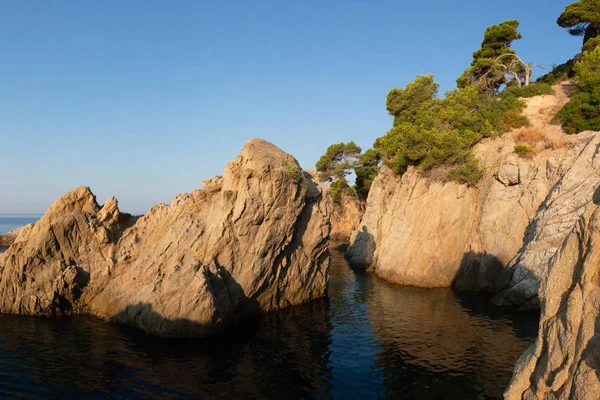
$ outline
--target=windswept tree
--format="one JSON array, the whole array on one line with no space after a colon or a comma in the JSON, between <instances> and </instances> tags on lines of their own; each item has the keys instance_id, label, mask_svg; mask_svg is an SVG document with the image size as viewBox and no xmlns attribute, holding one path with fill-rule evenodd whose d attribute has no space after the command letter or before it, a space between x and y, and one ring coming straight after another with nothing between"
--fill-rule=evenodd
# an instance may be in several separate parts
<instances>
[{"instance_id":1,"label":"windswept tree","mask_svg":"<svg viewBox=\"0 0 600 400\"><path fill-rule=\"evenodd\" d=\"M579 0L579 1L569 4L561 14L557 20L557 24L562 27L567 29L571 35L584 37L583 42L584 44L591 39L600 36L600 0Z\"/></svg>"},{"instance_id":2,"label":"windswept tree","mask_svg":"<svg viewBox=\"0 0 600 400\"><path fill-rule=\"evenodd\" d=\"M481 48L473 53L473 60L470 67L457 79L457 85L460 89L477 83L490 92L495 93L504 85L528 86L530 82L532 64L524 62L511 47L512 42L523 37L517 30L520 22L514 20L510 20L488 27L485 32Z\"/></svg>"},{"instance_id":3,"label":"windswept tree","mask_svg":"<svg viewBox=\"0 0 600 400\"><path fill-rule=\"evenodd\" d=\"M352 172L353 168L357 165L362 149L352 141L346 143L343 142L329 146L324 155L322 155L316 164L316 168L319 173L320 179L327 182L331 182L343 179Z\"/></svg>"}]
</instances>

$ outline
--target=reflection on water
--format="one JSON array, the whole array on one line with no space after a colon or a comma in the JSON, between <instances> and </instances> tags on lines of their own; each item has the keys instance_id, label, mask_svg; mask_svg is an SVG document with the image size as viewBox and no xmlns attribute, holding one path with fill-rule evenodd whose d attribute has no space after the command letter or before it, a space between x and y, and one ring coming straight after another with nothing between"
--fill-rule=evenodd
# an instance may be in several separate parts
<instances>
[{"instance_id":1,"label":"reflection on water","mask_svg":"<svg viewBox=\"0 0 600 400\"><path fill-rule=\"evenodd\" d=\"M0 397L13 396L48 398L91 397L133 398L341 398L455 398L468 399L500 397L510 378L513 365L537 332L537 315L512 313L492 306L481 297L455 297L449 289L427 290L395 286L368 274L357 274L349 269L340 253L334 251L329 298L250 320L212 340L161 340L129 328L112 325L87 317L51 319L8 316L0 316Z\"/></svg>"}]
</instances>

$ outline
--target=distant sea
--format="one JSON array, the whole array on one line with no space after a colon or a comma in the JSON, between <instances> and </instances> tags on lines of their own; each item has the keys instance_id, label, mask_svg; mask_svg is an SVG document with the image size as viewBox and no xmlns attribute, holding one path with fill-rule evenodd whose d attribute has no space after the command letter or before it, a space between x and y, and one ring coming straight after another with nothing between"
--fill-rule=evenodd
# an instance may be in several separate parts
<instances>
[{"instance_id":1,"label":"distant sea","mask_svg":"<svg viewBox=\"0 0 600 400\"><path fill-rule=\"evenodd\" d=\"M0 214L0 234L4 233L37 221L41 218L42 215L16 214L15 215L9 214Z\"/></svg>"},{"instance_id":2,"label":"distant sea","mask_svg":"<svg viewBox=\"0 0 600 400\"><path fill-rule=\"evenodd\" d=\"M15 229L37 221L41 218L41 215L15 214L16 215L6 214L0 214L0 234L8 232ZM0 247L0 253L5 249Z\"/></svg>"}]
</instances>

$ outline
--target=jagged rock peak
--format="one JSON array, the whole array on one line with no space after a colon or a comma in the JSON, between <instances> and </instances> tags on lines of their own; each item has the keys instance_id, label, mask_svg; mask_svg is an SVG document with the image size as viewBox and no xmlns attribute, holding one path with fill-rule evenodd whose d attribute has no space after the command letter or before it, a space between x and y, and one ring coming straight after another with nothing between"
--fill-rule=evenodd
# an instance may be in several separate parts
<instances>
[{"instance_id":1,"label":"jagged rock peak","mask_svg":"<svg viewBox=\"0 0 600 400\"><path fill-rule=\"evenodd\" d=\"M268 142L253 138L246 143L238 156L226 166L223 175L204 182L204 189L178 195L169 205L161 204L153 207L146 215L138 218L120 212L117 200L112 196L101 208L89 188L81 187L63 196L52 205L42 219L21 235L0 260L0 312L17 314L50 315L61 313L88 313L116 322L132 325L161 336L205 336L213 333L245 314L270 311L323 296L327 285L330 257L327 245L330 228L331 205L324 186L302 171L294 158Z\"/></svg>"}]
</instances>

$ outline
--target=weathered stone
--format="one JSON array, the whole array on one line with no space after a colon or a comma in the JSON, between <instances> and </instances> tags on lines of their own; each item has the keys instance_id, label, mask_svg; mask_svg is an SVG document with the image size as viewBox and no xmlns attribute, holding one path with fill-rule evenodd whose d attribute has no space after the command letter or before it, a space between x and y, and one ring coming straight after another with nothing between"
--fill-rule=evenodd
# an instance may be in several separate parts
<instances>
[{"instance_id":1,"label":"weathered stone","mask_svg":"<svg viewBox=\"0 0 600 400\"><path fill-rule=\"evenodd\" d=\"M246 314L265 312L300 303L325 295L330 261L327 244L330 228L331 203L324 187L302 172L296 160L273 145L256 138L246 143L238 157L227 165L223 175L205 183L206 188L177 196L169 205L161 204L152 208L148 214L138 218L119 212L116 199L111 198L100 208L89 188L82 187L61 197L35 225L21 235L0 259L0 313L48 315L59 313L88 313L116 322L132 325L160 336L207 336Z\"/></svg>"},{"instance_id":2,"label":"weathered stone","mask_svg":"<svg viewBox=\"0 0 600 400\"><path fill-rule=\"evenodd\" d=\"M539 293L542 309L538 339L522 356L516 366L511 384L505 393L505 399L567 399L590 400L599 398L600 389L600 208L593 204L587 204L558 250L546 266L546 272L541 278L541 285Z\"/></svg>"},{"instance_id":3,"label":"weathered stone","mask_svg":"<svg viewBox=\"0 0 600 400\"><path fill-rule=\"evenodd\" d=\"M496 174L496 178L498 181L506 186L516 185L520 183L520 170L518 165L512 164L508 164L501 166L498 170Z\"/></svg>"},{"instance_id":4,"label":"weathered stone","mask_svg":"<svg viewBox=\"0 0 600 400\"><path fill-rule=\"evenodd\" d=\"M539 308L537 297L540 280L547 272L549 260L554 256L577 221L593 198L594 194L600 183L600 134L590 133L583 133L581 139L589 139L586 145L574 160L563 177L558 180L540 206L525 232L522 247L508 265L510 280L506 289L495 297L495 301L499 304L517 304L527 308Z\"/></svg>"},{"instance_id":5,"label":"weathered stone","mask_svg":"<svg viewBox=\"0 0 600 400\"><path fill-rule=\"evenodd\" d=\"M440 182L411 168L400 177L384 166L371 188L365 213L360 225L353 234L347 256L352 265L358 268L369 268L379 276L396 283L424 287L453 286L458 289L498 291L522 281L522 286L514 289L521 295L508 301L520 304L531 299L537 290L535 286L525 287L525 276L531 273L520 269L514 255L523 253L525 235L526 254L539 254L529 260L539 266L556 251L556 245L563 239L582 207L591 200L591 196L599 182L596 176L597 150L600 140L600 135L590 132L568 137L565 146L557 149L544 149L528 158L517 158L514 153L514 132L503 137L482 141L475 150L487 170L483 178L474 188L451 182ZM546 207L551 207L555 201L558 207L543 229L538 222ZM539 242L547 234L558 242ZM562 193L563 200L554 200L558 193ZM516 256L525 263L529 262L527 257ZM533 240L539 245L526 245Z\"/></svg>"},{"instance_id":6,"label":"weathered stone","mask_svg":"<svg viewBox=\"0 0 600 400\"><path fill-rule=\"evenodd\" d=\"M338 200L333 205L333 211L331 220L332 228L331 237L336 240L348 241L353 231L354 231L359 227L364 211L364 202L360 200L355 196L342 194Z\"/></svg>"},{"instance_id":7,"label":"weathered stone","mask_svg":"<svg viewBox=\"0 0 600 400\"><path fill-rule=\"evenodd\" d=\"M0 235L0 247L9 247L17 238L19 234L24 228L25 227L21 227L16 229L15 229Z\"/></svg>"}]
</instances>

